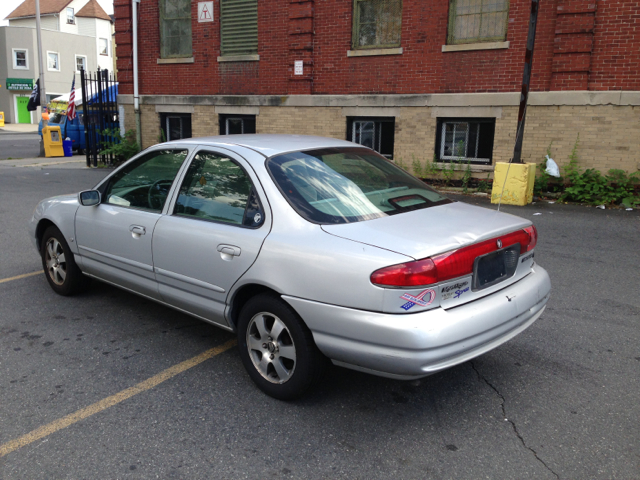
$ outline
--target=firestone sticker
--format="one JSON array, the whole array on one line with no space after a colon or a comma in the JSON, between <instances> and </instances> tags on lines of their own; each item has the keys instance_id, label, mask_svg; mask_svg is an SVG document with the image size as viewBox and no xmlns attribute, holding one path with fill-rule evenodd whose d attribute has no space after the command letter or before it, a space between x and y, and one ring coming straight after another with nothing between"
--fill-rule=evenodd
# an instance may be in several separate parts
<instances>
[{"instance_id":1,"label":"firestone sticker","mask_svg":"<svg viewBox=\"0 0 640 480\"><path fill-rule=\"evenodd\" d=\"M403 294L400 298L409 301L400 307L407 311L412 308L416 304L420 306L425 307L431 304L435 298L436 294L435 290L431 289L426 289L416 296L414 296L408 293ZM424 301L424 298L429 294L429 299Z\"/></svg>"}]
</instances>

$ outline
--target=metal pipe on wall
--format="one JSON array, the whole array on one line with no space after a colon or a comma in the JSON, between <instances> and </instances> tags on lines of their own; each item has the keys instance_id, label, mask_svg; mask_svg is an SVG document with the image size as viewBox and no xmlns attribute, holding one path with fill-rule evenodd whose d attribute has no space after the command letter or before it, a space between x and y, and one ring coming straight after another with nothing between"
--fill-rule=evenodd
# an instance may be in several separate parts
<instances>
[{"instance_id":1,"label":"metal pipe on wall","mask_svg":"<svg viewBox=\"0 0 640 480\"><path fill-rule=\"evenodd\" d=\"M136 127L136 139L139 146L142 150L141 125L139 98L138 65L138 22L137 7L140 0L132 0L132 19L133 41L133 71L134 93L134 107Z\"/></svg>"}]
</instances>

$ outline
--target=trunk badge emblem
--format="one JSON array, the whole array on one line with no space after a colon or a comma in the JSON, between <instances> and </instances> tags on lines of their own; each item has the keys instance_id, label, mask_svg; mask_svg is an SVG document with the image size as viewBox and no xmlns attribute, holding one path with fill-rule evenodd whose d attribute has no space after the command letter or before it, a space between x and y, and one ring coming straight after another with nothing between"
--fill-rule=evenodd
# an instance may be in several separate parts
<instances>
[{"instance_id":1,"label":"trunk badge emblem","mask_svg":"<svg viewBox=\"0 0 640 480\"><path fill-rule=\"evenodd\" d=\"M503 245L501 240L499 238L497 241L497 246L498 248L502 248Z\"/></svg>"}]
</instances>

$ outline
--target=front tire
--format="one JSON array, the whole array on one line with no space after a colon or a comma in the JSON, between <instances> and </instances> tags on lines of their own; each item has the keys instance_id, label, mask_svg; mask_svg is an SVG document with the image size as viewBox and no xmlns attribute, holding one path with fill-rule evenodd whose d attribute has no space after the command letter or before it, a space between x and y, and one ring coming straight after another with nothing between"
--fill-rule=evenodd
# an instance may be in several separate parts
<instances>
[{"instance_id":1,"label":"front tire","mask_svg":"<svg viewBox=\"0 0 640 480\"><path fill-rule=\"evenodd\" d=\"M81 291L86 284L86 280L76 263L73 255L64 237L56 226L51 226L46 229L42 238L41 247L41 251L42 263L46 278L53 290L57 293L64 296L72 295Z\"/></svg>"},{"instance_id":2,"label":"front tire","mask_svg":"<svg viewBox=\"0 0 640 480\"><path fill-rule=\"evenodd\" d=\"M237 333L241 359L250 377L263 392L272 397L282 400L290 400L300 396L320 377L325 359L315 345L311 332L293 309L280 299L273 295L261 294L249 300L242 309L239 319Z\"/></svg>"}]
</instances>

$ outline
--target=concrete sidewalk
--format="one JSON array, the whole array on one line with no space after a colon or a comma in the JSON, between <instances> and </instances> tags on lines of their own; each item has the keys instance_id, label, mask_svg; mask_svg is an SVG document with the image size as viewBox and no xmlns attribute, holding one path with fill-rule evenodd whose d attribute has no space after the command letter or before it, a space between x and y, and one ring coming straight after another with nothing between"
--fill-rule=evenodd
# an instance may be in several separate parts
<instances>
[{"instance_id":1,"label":"concrete sidewalk","mask_svg":"<svg viewBox=\"0 0 640 480\"><path fill-rule=\"evenodd\" d=\"M73 157L41 157L5 160L0 160L0 168L27 167L33 168L49 166L63 166L77 168L86 168L86 156L77 155Z\"/></svg>"},{"instance_id":2,"label":"concrete sidewalk","mask_svg":"<svg viewBox=\"0 0 640 480\"><path fill-rule=\"evenodd\" d=\"M28 134L38 133L39 124L5 124L5 126L0 128L0 134L5 133L17 134L21 133Z\"/></svg>"}]
</instances>

